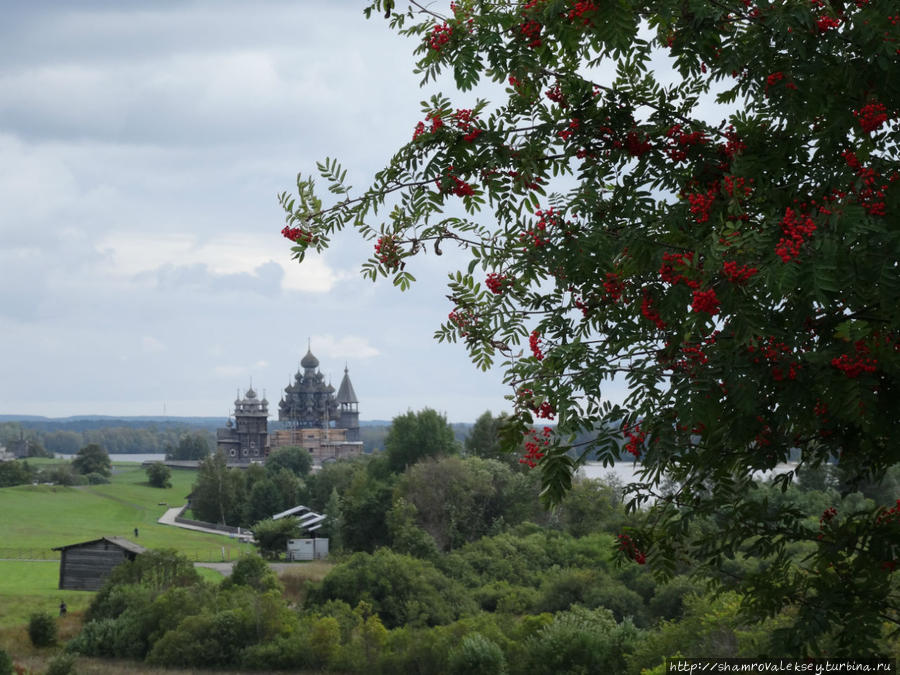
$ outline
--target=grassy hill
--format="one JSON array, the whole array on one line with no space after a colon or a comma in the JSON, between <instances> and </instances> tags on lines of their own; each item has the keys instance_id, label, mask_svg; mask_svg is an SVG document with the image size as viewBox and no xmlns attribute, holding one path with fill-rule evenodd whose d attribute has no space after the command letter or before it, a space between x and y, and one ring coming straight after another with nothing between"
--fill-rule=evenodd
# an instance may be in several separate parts
<instances>
[{"instance_id":1,"label":"grassy hill","mask_svg":"<svg viewBox=\"0 0 900 675\"><path fill-rule=\"evenodd\" d=\"M86 608L93 594L88 592L58 590L59 556L52 548L112 535L124 536L148 548L174 548L196 561L218 561L235 558L253 548L227 536L206 534L158 524L157 520L168 507L183 504L196 474L191 471L173 471L171 488L161 489L148 486L144 470L136 463L114 464L115 473L110 484L78 487L44 486L19 486L0 489L0 595L0 627L17 625L25 621L30 613L40 610L55 613L61 600L65 600L71 612ZM139 528L139 537L134 537L134 527Z\"/></svg>"}]
</instances>

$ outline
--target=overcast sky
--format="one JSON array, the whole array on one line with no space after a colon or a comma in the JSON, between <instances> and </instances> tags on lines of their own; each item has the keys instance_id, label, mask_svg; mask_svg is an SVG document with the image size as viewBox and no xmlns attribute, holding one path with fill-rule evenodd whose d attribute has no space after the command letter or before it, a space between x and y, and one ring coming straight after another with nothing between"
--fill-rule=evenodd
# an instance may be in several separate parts
<instances>
[{"instance_id":1,"label":"overcast sky","mask_svg":"<svg viewBox=\"0 0 900 675\"><path fill-rule=\"evenodd\" d=\"M342 235L326 256L298 265L291 260L276 195L326 156L339 157L354 184L361 186L412 133L422 101L436 89L421 90L411 68L413 45L392 34L381 19L364 20L361 2L351 0L179 1L11 1L4 4L0 43L0 414L75 415L228 415L237 389L252 384L276 403L307 349L307 339L336 388L347 362L364 419L383 419L428 406L446 413L450 421L472 421L482 412L508 409L499 372L481 374L469 362L462 346L439 344L431 337L450 309L442 288L446 270L438 269L434 257L415 262L410 270L422 281L408 293L361 279L358 269L372 246ZM456 97L458 108L474 101Z\"/></svg>"}]
</instances>

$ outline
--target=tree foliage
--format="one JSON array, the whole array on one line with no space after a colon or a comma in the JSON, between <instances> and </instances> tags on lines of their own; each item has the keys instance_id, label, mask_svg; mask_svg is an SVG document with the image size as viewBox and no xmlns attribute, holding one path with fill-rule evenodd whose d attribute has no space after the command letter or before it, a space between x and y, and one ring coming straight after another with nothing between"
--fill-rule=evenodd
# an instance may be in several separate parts
<instances>
[{"instance_id":1,"label":"tree foliage","mask_svg":"<svg viewBox=\"0 0 900 675\"><path fill-rule=\"evenodd\" d=\"M191 497L191 509L198 518L209 522L234 524L240 522L244 486L243 477L236 472L228 469L226 457L221 451L205 458L200 462Z\"/></svg>"},{"instance_id":2,"label":"tree foliage","mask_svg":"<svg viewBox=\"0 0 900 675\"><path fill-rule=\"evenodd\" d=\"M411 137L363 192L352 192L342 166L330 158L317 167L336 203L323 203L309 178L298 177L296 195L280 195L296 259L326 248L337 231L351 226L376 245L362 272L408 288L415 257L456 243L467 252L469 265L449 277L450 315L436 337L464 343L476 365L485 369L500 357L514 407L506 444L526 448L524 460L540 470L545 498L553 504L563 498L579 460L592 453L613 462L623 446L643 463L643 480L629 488L633 506L657 497L645 525L619 541L624 555L669 574L681 559L715 568L741 551L767 560L767 568L742 578L746 610L763 617L791 604L801 618L792 649L820 653L821 636L842 627L832 655L869 652L885 624L900 627L900 598L892 576L898 562L900 507L823 512L819 523L753 498L754 472L774 470L793 454L807 467L834 461L850 480L877 480L900 459L900 233L897 229L900 83L899 34L895 0L618 0L612 4L564 0L493 3L459 0L446 11L416 2L392 14L393 2L374 0L366 14L387 9L393 29L418 40L415 65L425 84L448 71L460 92L456 101L438 93L423 104L421 121L410 123ZM799 565L786 552L793 541L813 545L807 560ZM470 100L475 85L496 92L495 101ZM629 391L620 405L609 394L622 385ZM666 494L657 490L664 477L678 487ZM590 434L589 442L572 447L577 434ZM779 471L780 485L791 481L791 471ZM396 470L412 462L398 452ZM556 427L531 428L542 419Z\"/></svg>"},{"instance_id":3,"label":"tree foliage","mask_svg":"<svg viewBox=\"0 0 900 675\"><path fill-rule=\"evenodd\" d=\"M108 478L111 472L111 461L106 450L97 444L89 444L79 450L76 456L72 461L72 468L78 473L84 475L96 473Z\"/></svg>"},{"instance_id":4,"label":"tree foliage","mask_svg":"<svg viewBox=\"0 0 900 675\"><path fill-rule=\"evenodd\" d=\"M171 471L168 466L161 462L153 462L145 467L145 471L147 475L149 484L154 487L163 488L171 487Z\"/></svg>"},{"instance_id":5,"label":"tree foliage","mask_svg":"<svg viewBox=\"0 0 900 675\"><path fill-rule=\"evenodd\" d=\"M268 559L277 559L286 552L288 539L299 538L301 533L296 518L287 517L277 520L266 519L258 522L253 525L254 538L262 556Z\"/></svg>"},{"instance_id":6,"label":"tree foliage","mask_svg":"<svg viewBox=\"0 0 900 675\"><path fill-rule=\"evenodd\" d=\"M303 447L293 446L288 446L273 450L266 459L266 470L275 473L280 469L288 469L298 477L303 477L309 474L312 464L312 456L310 452Z\"/></svg>"},{"instance_id":7,"label":"tree foliage","mask_svg":"<svg viewBox=\"0 0 900 675\"><path fill-rule=\"evenodd\" d=\"M418 412L410 411L393 419L391 427L385 440L385 447L388 463L392 471L401 472L418 461L425 458L454 453L458 452L458 446L452 429L444 416L428 407Z\"/></svg>"}]
</instances>

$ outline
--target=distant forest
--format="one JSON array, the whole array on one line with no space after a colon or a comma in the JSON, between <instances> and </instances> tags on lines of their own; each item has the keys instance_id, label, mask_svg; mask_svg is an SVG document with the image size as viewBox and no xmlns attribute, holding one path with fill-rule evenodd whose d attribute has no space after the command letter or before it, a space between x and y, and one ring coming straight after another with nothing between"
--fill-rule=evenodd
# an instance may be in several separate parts
<instances>
[{"instance_id":1,"label":"distant forest","mask_svg":"<svg viewBox=\"0 0 900 675\"><path fill-rule=\"evenodd\" d=\"M56 454L73 454L86 445L96 443L110 453L124 454L149 453L165 453L168 446L175 447L185 434L201 434L207 437L211 448L215 448L215 430L225 424L222 417L173 417L164 418L142 417L135 418L87 417L54 418L0 416L0 446L9 445L11 441L23 438L35 442L47 451ZM365 452L369 453L384 449L384 439L390 426L388 420L360 421L360 433ZM472 423L457 423L451 425L457 440L463 442L471 429ZM283 427L276 421L269 421L270 432Z\"/></svg>"}]
</instances>

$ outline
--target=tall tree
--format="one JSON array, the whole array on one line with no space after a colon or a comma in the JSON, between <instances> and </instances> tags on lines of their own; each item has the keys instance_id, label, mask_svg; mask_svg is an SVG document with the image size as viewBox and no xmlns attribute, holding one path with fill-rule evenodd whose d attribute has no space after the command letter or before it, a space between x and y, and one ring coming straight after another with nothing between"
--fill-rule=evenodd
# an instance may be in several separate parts
<instances>
[{"instance_id":1,"label":"tall tree","mask_svg":"<svg viewBox=\"0 0 900 675\"><path fill-rule=\"evenodd\" d=\"M235 524L237 520L235 515L242 507L236 477L227 466L227 459L223 453L219 452L208 457L200 462L196 481L193 486L191 498L191 510L201 520L225 524Z\"/></svg>"},{"instance_id":2,"label":"tall tree","mask_svg":"<svg viewBox=\"0 0 900 675\"><path fill-rule=\"evenodd\" d=\"M658 498L646 526L620 539L624 555L667 571L682 557L713 566L743 551L766 557L766 566L739 579L759 617L791 604L799 620L785 635L791 649L816 652L821 633L838 630L836 653L859 654L871 649L884 624L900 628L900 594L892 576L899 561L900 507L826 513L808 523L797 510L775 510L754 495L754 472L774 469L795 450L804 466L836 460L843 475L878 480L900 454L900 261L898 144L900 140L900 31L895 0L615 0L533 0L505 3L456 0L446 12L413 0L390 17L392 27L418 40L416 68L428 82L447 69L467 102L434 94L402 147L362 193L352 194L339 163L326 159L319 170L338 202L326 205L316 196L312 179L297 178L297 196L281 195L296 258L327 247L334 232L350 225L376 244L363 273L390 277L402 290L411 284L414 256L455 243L464 246L471 261L449 281L450 313L438 339L464 342L475 364L486 369L499 355L515 406L508 444L525 443L527 462L540 470L547 501L560 501L582 456L596 451L604 462L615 461L621 444L643 464L643 480L631 488L635 505L653 496L665 476L679 488ZM785 554L789 542L806 541L814 550L800 567ZM472 100L468 92L479 83L498 92L497 101ZM617 381L629 389L622 406L608 398ZM568 453L579 431L595 434L589 442ZM555 420L556 428L531 429L535 420ZM384 10L386 1L374 0L365 13Z\"/></svg>"},{"instance_id":3,"label":"tall tree","mask_svg":"<svg viewBox=\"0 0 900 675\"><path fill-rule=\"evenodd\" d=\"M391 427L385 440L385 447L390 468L396 472L401 472L419 460L430 457L456 453L459 449L452 429L444 416L429 408L416 412L410 411L393 419Z\"/></svg>"},{"instance_id":4,"label":"tall tree","mask_svg":"<svg viewBox=\"0 0 900 675\"><path fill-rule=\"evenodd\" d=\"M511 455L502 447L500 431L508 416L502 412L498 417L494 417L490 411L486 411L477 419L465 440L464 445L467 454L487 459L508 459Z\"/></svg>"},{"instance_id":5,"label":"tall tree","mask_svg":"<svg viewBox=\"0 0 900 675\"><path fill-rule=\"evenodd\" d=\"M312 455L307 449L297 446L288 446L273 450L268 456L265 464L266 470L271 472L273 475L283 468L289 470L299 477L308 475L312 466Z\"/></svg>"},{"instance_id":6,"label":"tall tree","mask_svg":"<svg viewBox=\"0 0 900 675\"><path fill-rule=\"evenodd\" d=\"M83 475L94 473L107 477L111 474L111 461L106 450L97 444L89 444L79 450L72 462L72 466L75 471Z\"/></svg>"}]
</instances>

